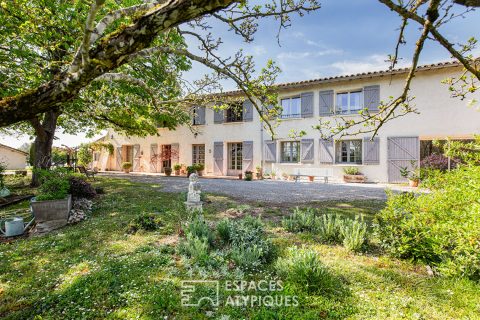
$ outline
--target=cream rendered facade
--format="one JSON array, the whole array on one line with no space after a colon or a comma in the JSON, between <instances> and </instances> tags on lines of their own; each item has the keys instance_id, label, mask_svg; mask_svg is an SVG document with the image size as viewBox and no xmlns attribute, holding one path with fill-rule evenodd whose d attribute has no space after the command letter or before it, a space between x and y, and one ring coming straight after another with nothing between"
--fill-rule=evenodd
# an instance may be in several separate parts
<instances>
[{"instance_id":1,"label":"cream rendered facade","mask_svg":"<svg viewBox=\"0 0 480 320\"><path fill-rule=\"evenodd\" d=\"M6 170L21 170L26 168L27 158L28 154L26 152L0 144L0 163L6 164Z\"/></svg>"},{"instance_id":2,"label":"cream rendered facade","mask_svg":"<svg viewBox=\"0 0 480 320\"><path fill-rule=\"evenodd\" d=\"M197 134L192 133L188 127L181 127L174 131L159 128L159 136L151 136L144 138L126 137L110 131L104 139L115 146L117 150L113 156L103 152L97 156L93 165L101 170L120 170L120 160L125 161L125 146L134 146L134 157L137 164L135 170L144 172L161 171L161 165L152 166L151 160L155 152L160 153L161 145L171 145L178 152L171 163L193 164L193 145L205 145L205 174L210 175L231 175L236 173L229 169L229 155L231 143L246 143L252 145L252 154L246 160L251 170L260 165L266 173L274 171L278 176L300 172L306 168L310 168L307 172L330 172L335 180L341 180L345 166L356 166L372 182L400 182L398 176L398 165L409 163L409 155L419 160L420 140L447 139L467 139L480 132L480 112L478 108L468 106L468 102L451 97L447 86L440 82L446 78L461 74L462 69L456 63L444 63L420 67L412 84L411 95L415 97L413 103L420 114L410 114L393 120L385 124L379 131L374 149L374 161L366 161L366 152L372 152L372 144L368 144L371 135L365 134L342 138L342 140L358 139L361 146L361 163L344 163L338 159L340 145L338 141L331 142L330 149L326 150L319 133L313 126L318 125L320 117L324 120L334 120L336 115L324 116L320 114L320 92L332 91L336 101L337 93L361 91L366 87L373 86L379 87L379 97L381 101L388 101L390 97L397 97L402 92L406 70L388 71L330 78L279 85L279 99L299 96L303 93L313 93L313 116L304 118L301 117L281 120L275 130L276 134L274 142L267 142L271 139L263 127L259 117L255 114L252 121L224 123L214 123L214 111L206 107L205 124L195 126ZM295 163L286 163L282 161L282 142L291 141L289 134L292 129L306 131L307 135L301 138L310 144L311 158L307 161L299 161ZM331 152L332 161L325 161L325 151ZM271 151L268 156L266 142L274 149L273 160ZM480 101L480 95L478 91L473 98ZM222 157L215 153L222 149Z\"/></svg>"}]
</instances>

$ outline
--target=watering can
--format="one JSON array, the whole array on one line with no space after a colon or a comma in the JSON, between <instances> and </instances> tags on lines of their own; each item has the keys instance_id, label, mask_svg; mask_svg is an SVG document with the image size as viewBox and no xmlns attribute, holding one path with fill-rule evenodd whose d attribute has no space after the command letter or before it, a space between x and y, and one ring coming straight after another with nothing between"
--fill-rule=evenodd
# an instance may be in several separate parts
<instances>
[{"instance_id":1,"label":"watering can","mask_svg":"<svg viewBox=\"0 0 480 320\"><path fill-rule=\"evenodd\" d=\"M26 226L22 217L14 217L12 218L6 219L4 222L4 228L3 230L0 226L0 232L3 234L7 237L22 235L34 220L32 219Z\"/></svg>"}]
</instances>

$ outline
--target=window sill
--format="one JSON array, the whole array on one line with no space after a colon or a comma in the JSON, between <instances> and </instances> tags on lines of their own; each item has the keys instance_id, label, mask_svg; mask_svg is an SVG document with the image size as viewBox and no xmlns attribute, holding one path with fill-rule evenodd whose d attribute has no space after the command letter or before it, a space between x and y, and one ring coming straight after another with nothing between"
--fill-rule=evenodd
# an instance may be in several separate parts
<instances>
[{"instance_id":1,"label":"window sill","mask_svg":"<svg viewBox=\"0 0 480 320\"><path fill-rule=\"evenodd\" d=\"M361 115L358 113L362 110L359 110L355 112L341 113L339 113L337 112L332 115L336 116L357 116Z\"/></svg>"},{"instance_id":2,"label":"window sill","mask_svg":"<svg viewBox=\"0 0 480 320\"><path fill-rule=\"evenodd\" d=\"M297 162L278 162L278 164L283 165L300 165L303 163Z\"/></svg>"},{"instance_id":3,"label":"window sill","mask_svg":"<svg viewBox=\"0 0 480 320\"><path fill-rule=\"evenodd\" d=\"M356 167L354 166L358 167L362 166L365 164L351 163L335 163L332 165L340 167L353 167L351 166Z\"/></svg>"},{"instance_id":4,"label":"window sill","mask_svg":"<svg viewBox=\"0 0 480 320\"><path fill-rule=\"evenodd\" d=\"M242 124L244 123L243 119L242 121L238 121L226 122L221 123L223 124L229 125L236 124Z\"/></svg>"},{"instance_id":5,"label":"window sill","mask_svg":"<svg viewBox=\"0 0 480 320\"><path fill-rule=\"evenodd\" d=\"M300 120L305 119L300 116L296 116L294 117L288 117L282 118L284 117L278 117L277 120L285 121L294 120Z\"/></svg>"}]
</instances>

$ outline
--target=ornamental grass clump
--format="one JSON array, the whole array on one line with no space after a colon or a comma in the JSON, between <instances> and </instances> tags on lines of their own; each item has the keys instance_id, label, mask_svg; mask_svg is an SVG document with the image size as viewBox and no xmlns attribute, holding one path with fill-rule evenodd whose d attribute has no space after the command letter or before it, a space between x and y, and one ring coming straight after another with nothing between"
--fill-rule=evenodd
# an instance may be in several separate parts
<instances>
[{"instance_id":1,"label":"ornamental grass clump","mask_svg":"<svg viewBox=\"0 0 480 320\"><path fill-rule=\"evenodd\" d=\"M280 278L302 291L312 294L322 294L329 295L335 293L338 289L342 287L339 282L322 262L318 254L315 250L303 247L301 249L295 246L287 249L286 254L284 257L278 259L275 264L275 269Z\"/></svg>"},{"instance_id":2,"label":"ornamental grass clump","mask_svg":"<svg viewBox=\"0 0 480 320\"><path fill-rule=\"evenodd\" d=\"M348 219L342 221L340 225L340 232L343 239L342 243L347 250L354 252L359 252L366 248L365 247L367 243L368 235L368 228L366 223L357 219L354 220Z\"/></svg>"},{"instance_id":3,"label":"ornamental grass clump","mask_svg":"<svg viewBox=\"0 0 480 320\"><path fill-rule=\"evenodd\" d=\"M343 219L338 216L339 215L333 214L324 214L317 218L315 232L324 243L334 244L338 244L342 243L343 239L341 230L343 223Z\"/></svg>"},{"instance_id":4,"label":"ornamental grass clump","mask_svg":"<svg viewBox=\"0 0 480 320\"><path fill-rule=\"evenodd\" d=\"M135 233L140 230L149 231L154 231L158 230L164 226L164 224L159 214L151 213L142 213L130 221L130 222L127 228L127 233Z\"/></svg>"},{"instance_id":5,"label":"ornamental grass clump","mask_svg":"<svg viewBox=\"0 0 480 320\"><path fill-rule=\"evenodd\" d=\"M316 222L317 224L317 218L315 210L312 208L301 209L296 207L293 212L291 216L285 217L282 221L282 225L287 231L292 232L309 232L314 231L317 227Z\"/></svg>"}]
</instances>

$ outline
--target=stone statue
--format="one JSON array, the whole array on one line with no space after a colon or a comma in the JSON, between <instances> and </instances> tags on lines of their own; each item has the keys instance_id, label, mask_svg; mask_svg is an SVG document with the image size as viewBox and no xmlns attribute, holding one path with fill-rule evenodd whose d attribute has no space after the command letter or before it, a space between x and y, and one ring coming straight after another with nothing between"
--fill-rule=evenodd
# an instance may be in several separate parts
<instances>
[{"instance_id":1,"label":"stone statue","mask_svg":"<svg viewBox=\"0 0 480 320\"><path fill-rule=\"evenodd\" d=\"M200 184L198 181L198 176L196 173L192 173L189 178L189 183L187 201L185 202L186 206L189 211L203 211L202 207L201 194Z\"/></svg>"},{"instance_id":2,"label":"stone statue","mask_svg":"<svg viewBox=\"0 0 480 320\"><path fill-rule=\"evenodd\" d=\"M192 173L189 178L190 183L189 184L187 202L197 202L201 201L200 198L201 193L199 181L198 183L198 177L196 173Z\"/></svg>"}]
</instances>

